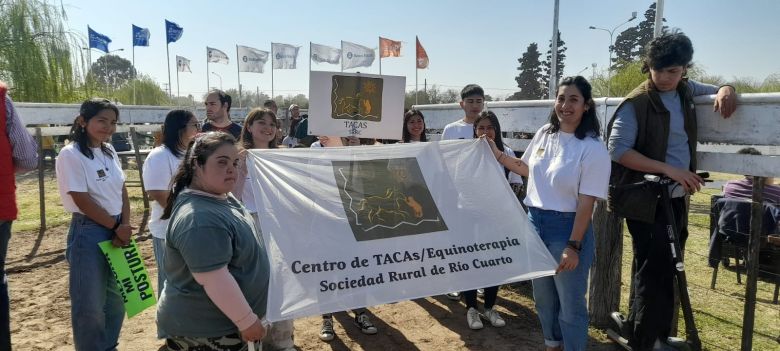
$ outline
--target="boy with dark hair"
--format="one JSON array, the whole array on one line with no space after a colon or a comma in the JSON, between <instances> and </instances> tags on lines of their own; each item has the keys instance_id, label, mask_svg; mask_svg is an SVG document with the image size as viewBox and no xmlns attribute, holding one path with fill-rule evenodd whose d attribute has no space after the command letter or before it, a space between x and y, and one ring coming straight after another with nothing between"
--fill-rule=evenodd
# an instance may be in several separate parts
<instances>
[{"instance_id":1,"label":"boy with dark hair","mask_svg":"<svg viewBox=\"0 0 780 351\"><path fill-rule=\"evenodd\" d=\"M644 174L662 174L679 183L678 189L685 190L671 192L669 205L673 210L680 243L683 248L688 234L686 197L701 189L704 180L696 174L697 125L693 96L717 94L714 107L726 119L736 110L736 93L732 86L718 87L689 80L684 76L691 65L693 49L690 39L678 30L654 38L647 46L642 72L648 74L648 79L631 92L617 109L608 126L608 147L613 163L610 185L619 186L641 181ZM630 312L623 331L631 330L628 336L633 350L649 350L661 347L670 335L674 309L674 275L666 231L667 220L656 194L632 189L629 195L617 197L615 192L610 189L610 209L625 219L632 238L636 273L634 277L635 297L630 303Z\"/></svg>"},{"instance_id":2,"label":"boy with dark hair","mask_svg":"<svg viewBox=\"0 0 780 351\"><path fill-rule=\"evenodd\" d=\"M473 84L468 84L461 91L461 96L460 107L464 110L465 116L461 119L446 125L441 136L441 140L462 139L473 139L473 123L482 111L484 107L484 91L479 85Z\"/></svg>"},{"instance_id":3,"label":"boy with dark hair","mask_svg":"<svg viewBox=\"0 0 780 351\"><path fill-rule=\"evenodd\" d=\"M202 125L202 132L216 131L220 131L228 133L232 135L237 139L240 137L241 131L241 125L230 120L229 113L232 103L232 97L221 90L211 90L206 98L205 104L207 117L207 121Z\"/></svg>"}]
</instances>

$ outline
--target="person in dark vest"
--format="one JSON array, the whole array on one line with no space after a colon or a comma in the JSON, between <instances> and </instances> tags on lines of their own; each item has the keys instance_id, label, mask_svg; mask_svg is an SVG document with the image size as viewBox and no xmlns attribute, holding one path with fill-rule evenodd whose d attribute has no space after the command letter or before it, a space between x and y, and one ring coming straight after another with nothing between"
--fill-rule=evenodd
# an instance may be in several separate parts
<instances>
[{"instance_id":1,"label":"person in dark vest","mask_svg":"<svg viewBox=\"0 0 780 351\"><path fill-rule=\"evenodd\" d=\"M232 97L221 90L211 90L206 98L205 104L207 119L202 126L202 132L217 131L221 131L229 134L238 140L241 132L241 125L230 120L229 112L232 104Z\"/></svg>"},{"instance_id":2,"label":"person in dark vest","mask_svg":"<svg viewBox=\"0 0 780 351\"><path fill-rule=\"evenodd\" d=\"M15 199L15 173L25 172L37 168L38 161L37 146L30 134L26 131L18 115L11 99L7 94L7 86L0 81L0 98L5 104L4 108L0 108L0 198L4 199L0 203L0 350L11 350L10 331L10 302L8 292L7 277L5 273L5 260L11 233L12 222L17 218L18 210Z\"/></svg>"},{"instance_id":3,"label":"person in dark vest","mask_svg":"<svg viewBox=\"0 0 780 351\"><path fill-rule=\"evenodd\" d=\"M667 176L680 184L671 192L670 200L683 249L687 234L687 197L702 188L703 180L696 173L697 123L693 96L717 94L713 108L727 119L736 109L736 95L734 87L726 85L719 87L688 80L686 74L691 65L693 49L690 39L681 32L675 30L662 33L648 44L643 62L642 72L648 74L648 79L631 92L618 107L608 126L608 149L613 163L610 184L616 186L642 181L644 174L657 174ZM632 238L636 273L634 277L635 297L630 303L630 312L624 328L630 330L630 343L634 350L648 350L662 347L671 332L674 304L673 272L665 227L668 221L662 211L657 194L639 189L620 193L611 188L609 207L618 216L626 218L626 223Z\"/></svg>"}]
</instances>

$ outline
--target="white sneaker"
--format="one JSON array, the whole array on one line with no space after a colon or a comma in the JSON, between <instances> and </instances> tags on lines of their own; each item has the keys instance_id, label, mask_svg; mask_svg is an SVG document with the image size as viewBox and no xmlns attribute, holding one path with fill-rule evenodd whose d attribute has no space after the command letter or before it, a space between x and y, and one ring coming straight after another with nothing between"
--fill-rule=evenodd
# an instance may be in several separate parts
<instances>
[{"instance_id":1,"label":"white sneaker","mask_svg":"<svg viewBox=\"0 0 780 351\"><path fill-rule=\"evenodd\" d=\"M477 296L480 297L484 297L485 292L483 288L479 288L478 290L477 288Z\"/></svg>"},{"instance_id":2,"label":"white sneaker","mask_svg":"<svg viewBox=\"0 0 780 351\"><path fill-rule=\"evenodd\" d=\"M484 327L482 321L481 323L479 312L474 308L469 308L466 315L469 328L473 330L478 330L483 328Z\"/></svg>"},{"instance_id":3,"label":"white sneaker","mask_svg":"<svg viewBox=\"0 0 780 351\"><path fill-rule=\"evenodd\" d=\"M332 318L322 318L322 325L321 330L319 336L320 340L325 341L332 341L335 337L335 333L333 327L333 323Z\"/></svg>"},{"instance_id":4,"label":"white sneaker","mask_svg":"<svg viewBox=\"0 0 780 351\"><path fill-rule=\"evenodd\" d=\"M360 328L361 332L365 334L372 335L377 333L377 329L371 322L369 318L366 314L362 313L356 316L354 321L356 325Z\"/></svg>"},{"instance_id":5,"label":"white sneaker","mask_svg":"<svg viewBox=\"0 0 780 351\"><path fill-rule=\"evenodd\" d=\"M483 314L483 315L486 319L490 321L491 325L494 327L504 327L506 324L505 320L503 319L497 311L492 308L488 309L487 308Z\"/></svg>"},{"instance_id":6,"label":"white sneaker","mask_svg":"<svg viewBox=\"0 0 780 351\"><path fill-rule=\"evenodd\" d=\"M460 293L458 292L449 292L451 293L447 293L446 296L448 298L451 300L458 301L460 300Z\"/></svg>"}]
</instances>

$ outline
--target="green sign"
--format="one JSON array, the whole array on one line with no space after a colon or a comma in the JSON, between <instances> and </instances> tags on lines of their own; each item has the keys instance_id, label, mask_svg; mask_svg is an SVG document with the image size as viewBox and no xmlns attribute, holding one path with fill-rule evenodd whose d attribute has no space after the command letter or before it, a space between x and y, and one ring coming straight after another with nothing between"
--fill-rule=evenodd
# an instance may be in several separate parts
<instances>
[{"instance_id":1,"label":"green sign","mask_svg":"<svg viewBox=\"0 0 780 351\"><path fill-rule=\"evenodd\" d=\"M111 268L121 295L123 299L128 318L131 318L138 314L148 307L155 305L156 301L156 297L151 284L151 280L147 272L141 256L134 239L127 247L119 248L114 246L110 240L98 243Z\"/></svg>"}]
</instances>

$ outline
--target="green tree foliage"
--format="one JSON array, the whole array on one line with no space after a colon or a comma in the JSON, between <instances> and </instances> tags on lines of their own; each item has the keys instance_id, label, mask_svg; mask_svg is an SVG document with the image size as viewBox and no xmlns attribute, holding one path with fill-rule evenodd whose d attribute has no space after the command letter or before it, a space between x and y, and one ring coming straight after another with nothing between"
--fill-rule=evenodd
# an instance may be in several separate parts
<instances>
[{"instance_id":1,"label":"green tree foliage","mask_svg":"<svg viewBox=\"0 0 780 351\"><path fill-rule=\"evenodd\" d=\"M280 109L287 107L293 104L297 105L302 109L308 109L309 103L308 98L303 94L299 94L294 96L292 95L283 96L278 94L274 99Z\"/></svg>"},{"instance_id":2,"label":"green tree foliage","mask_svg":"<svg viewBox=\"0 0 780 351\"><path fill-rule=\"evenodd\" d=\"M171 101L168 97L166 92L162 90L157 82L150 77L145 75L141 75L136 79L127 81L118 89L112 94L114 99L119 102L125 104L133 104L133 87L135 84L135 104L140 105L161 106L170 105Z\"/></svg>"},{"instance_id":3,"label":"green tree foliage","mask_svg":"<svg viewBox=\"0 0 780 351\"><path fill-rule=\"evenodd\" d=\"M70 48L79 46L74 36L65 29L64 23L66 15L63 9L41 0L7 0L0 2L0 79L8 82L11 88L10 93L17 101L38 102L72 102L84 97L77 90L77 80L74 73L77 69Z\"/></svg>"},{"instance_id":4,"label":"green tree foliage","mask_svg":"<svg viewBox=\"0 0 780 351\"><path fill-rule=\"evenodd\" d=\"M542 62L543 71L542 82L542 98L547 99L549 94L549 79L551 72L552 50L552 39L550 41L545 61ZM564 42L561 38L561 34L559 30L557 39L558 43L556 71L557 83L561 80L564 71L566 55L565 53L567 49Z\"/></svg>"},{"instance_id":5,"label":"green tree foliage","mask_svg":"<svg viewBox=\"0 0 780 351\"><path fill-rule=\"evenodd\" d=\"M615 40L614 49L615 57L613 57L613 68L621 68L627 64L641 59L645 51L645 47L652 39L654 34L655 18L655 2L653 2L645 12L644 15L645 19L635 26L627 28L619 34ZM664 25L664 29L669 28Z\"/></svg>"},{"instance_id":6,"label":"green tree foliage","mask_svg":"<svg viewBox=\"0 0 780 351\"><path fill-rule=\"evenodd\" d=\"M460 101L460 93L453 89L442 90L441 88L436 85L432 85L431 87L417 92L417 105L454 103ZM415 103L415 91L408 91L405 95L405 103L404 105L406 109L411 108Z\"/></svg>"},{"instance_id":7,"label":"green tree foliage","mask_svg":"<svg viewBox=\"0 0 780 351\"><path fill-rule=\"evenodd\" d=\"M520 66L517 68L520 72L515 79L520 90L507 98L507 100L532 100L539 99L542 95L542 81L543 77L542 70L542 65L539 59L541 55L538 49L538 43L531 43L528 47L526 52L518 60Z\"/></svg>"},{"instance_id":8,"label":"green tree foliage","mask_svg":"<svg viewBox=\"0 0 780 351\"><path fill-rule=\"evenodd\" d=\"M109 54L100 56L92 65L88 73L87 77L90 83L94 83L98 87L105 89L107 86L111 91L136 78L137 72L130 61L116 55Z\"/></svg>"},{"instance_id":9,"label":"green tree foliage","mask_svg":"<svg viewBox=\"0 0 780 351\"><path fill-rule=\"evenodd\" d=\"M641 72L642 63L638 61L624 65L625 66L614 71L611 80L609 80L610 97L621 97L626 95L641 83L647 79L647 75ZM608 85L607 73L596 74L596 78L591 81L593 88L593 93L594 97L603 97L607 95Z\"/></svg>"}]
</instances>

